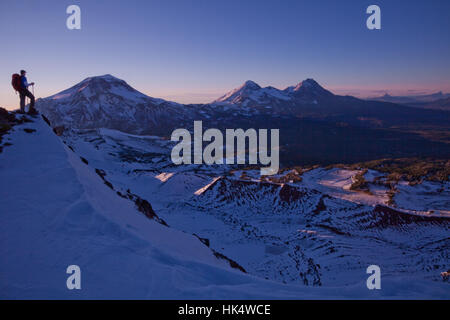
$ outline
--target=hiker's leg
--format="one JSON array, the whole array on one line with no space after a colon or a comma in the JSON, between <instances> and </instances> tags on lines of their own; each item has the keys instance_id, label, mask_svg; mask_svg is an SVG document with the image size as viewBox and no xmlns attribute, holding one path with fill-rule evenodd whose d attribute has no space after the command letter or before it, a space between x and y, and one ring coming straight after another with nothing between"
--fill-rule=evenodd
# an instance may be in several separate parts
<instances>
[{"instance_id":1,"label":"hiker's leg","mask_svg":"<svg viewBox=\"0 0 450 320\"><path fill-rule=\"evenodd\" d=\"M33 94L27 89L24 90L24 95L30 99L30 103L28 113L36 112L35 111L34 107L35 101L35 99Z\"/></svg>"},{"instance_id":2,"label":"hiker's leg","mask_svg":"<svg viewBox=\"0 0 450 320\"><path fill-rule=\"evenodd\" d=\"M29 111L33 110L34 108L35 102L35 98L33 94L27 89L26 91L27 93L27 97L30 98L30 102Z\"/></svg>"},{"instance_id":3,"label":"hiker's leg","mask_svg":"<svg viewBox=\"0 0 450 320\"><path fill-rule=\"evenodd\" d=\"M25 95L23 91L21 91L19 92L20 100L20 110L21 112L25 112Z\"/></svg>"}]
</instances>

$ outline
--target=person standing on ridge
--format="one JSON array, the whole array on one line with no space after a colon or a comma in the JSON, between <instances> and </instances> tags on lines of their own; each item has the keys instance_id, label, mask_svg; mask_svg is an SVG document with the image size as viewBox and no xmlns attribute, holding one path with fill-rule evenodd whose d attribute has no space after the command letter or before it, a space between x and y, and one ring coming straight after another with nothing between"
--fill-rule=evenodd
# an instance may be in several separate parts
<instances>
[{"instance_id":1,"label":"person standing on ridge","mask_svg":"<svg viewBox=\"0 0 450 320\"><path fill-rule=\"evenodd\" d=\"M34 85L34 82L28 84L26 76L26 71L21 69L20 74L20 88L19 92L20 100L20 112L23 113L25 112L25 99L27 96L30 100L30 104L28 113L31 114L37 114L37 113L34 107L35 103L35 98L33 94L28 90L28 87Z\"/></svg>"}]
</instances>

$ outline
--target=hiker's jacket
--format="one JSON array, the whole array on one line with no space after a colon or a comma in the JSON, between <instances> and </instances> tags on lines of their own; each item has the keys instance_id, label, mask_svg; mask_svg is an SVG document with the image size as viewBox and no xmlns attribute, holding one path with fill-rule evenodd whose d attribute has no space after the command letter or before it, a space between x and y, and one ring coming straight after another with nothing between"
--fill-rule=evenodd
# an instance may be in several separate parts
<instances>
[{"instance_id":1,"label":"hiker's jacket","mask_svg":"<svg viewBox=\"0 0 450 320\"><path fill-rule=\"evenodd\" d=\"M27 89L29 85L27 81L27 78L25 76L21 76L21 84L23 89Z\"/></svg>"}]
</instances>

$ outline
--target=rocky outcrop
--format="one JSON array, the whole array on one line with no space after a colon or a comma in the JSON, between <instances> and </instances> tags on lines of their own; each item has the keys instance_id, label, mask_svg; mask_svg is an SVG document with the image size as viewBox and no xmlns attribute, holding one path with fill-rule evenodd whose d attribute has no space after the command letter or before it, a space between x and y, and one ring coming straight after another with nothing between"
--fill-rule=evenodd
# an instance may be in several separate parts
<instances>
[{"instance_id":1,"label":"rocky outcrop","mask_svg":"<svg viewBox=\"0 0 450 320\"><path fill-rule=\"evenodd\" d=\"M21 115L19 118L19 113L15 112L10 112L4 108L0 108L0 145L2 141L2 136L6 134L16 125L31 122L33 121L25 115ZM3 147L11 145L10 143L5 143L0 146L0 154L4 148ZM35 131L34 129L25 128L24 131L28 133L31 133Z\"/></svg>"},{"instance_id":2,"label":"rocky outcrop","mask_svg":"<svg viewBox=\"0 0 450 320\"><path fill-rule=\"evenodd\" d=\"M369 225L374 228L401 227L406 225L417 224L430 224L446 226L450 226L450 218L445 216L428 216L412 214L404 212L389 207L378 205L373 209L372 216L372 223Z\"/></svg>"},{"instance_id":3,"label":"rocky outcrop","mask_svg":"<svg viewBox=\"0 0 450 320\"><path fill-rule=\"evenodd\" d=\"M154 220L163 225L168 226L166 222L155 213L150 203L146 200L142 198L137 195L130 192L128 189L126 194L124 194L119 191L116 192L118 196L123 198L128 199L134 202L139 212L143 213L147 218ZM107 174L104 170L96 168L95 171L104 182L110 189L115 190L113 184L105 178Z\"/></svg>"}]
</instances>

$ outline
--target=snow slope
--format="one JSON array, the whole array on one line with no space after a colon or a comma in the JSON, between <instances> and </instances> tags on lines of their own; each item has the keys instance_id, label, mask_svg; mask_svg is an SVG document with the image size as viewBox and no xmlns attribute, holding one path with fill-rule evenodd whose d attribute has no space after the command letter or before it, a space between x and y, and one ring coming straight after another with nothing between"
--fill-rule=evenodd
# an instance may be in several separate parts
<instances>
[{"instance_id":1,"label":"snow slope","mask_svg":"<svg viewBox=\"0 0 450 320\"><path fill-rule=\"evenodd\" d=\"M271 287L270 283L264 284L229 267L225 261L217 259L210 249L193 236L150 220L136 210L133 202L119 197L103 183L90 167L81 162L78 156L66 147L43 121L39 119L31 123L16 126L10 136L11 145L0 156L0 240L0 254L2 258L0 265L0 298L7 298L220 298L224 298L233 295L244 297L248 294L254 295L265 287ZM82 271L82 291L69 291L66 287L66 267L73 264L79 265ZM24 128L35 129L33 133L25 133ZM295 295L294 290L287 295Z\"/></svg>"}]
</instances>

